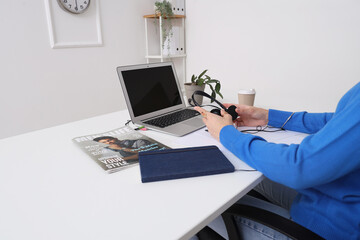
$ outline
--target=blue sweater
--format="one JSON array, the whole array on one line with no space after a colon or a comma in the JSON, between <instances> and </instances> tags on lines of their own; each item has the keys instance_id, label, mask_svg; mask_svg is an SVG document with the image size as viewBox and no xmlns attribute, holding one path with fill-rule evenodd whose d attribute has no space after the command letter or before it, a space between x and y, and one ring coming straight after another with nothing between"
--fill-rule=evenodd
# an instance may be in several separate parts
<instances>
[{"instance_id":1,"label":"blue sweater","mask_svg":"<svg viewBox=\"0 0 360 240\"><path fill-rule=\"evenodd\" d=\"M338 104L335 113L316 113L296 112L286 125L286 129L310 134L299 144L277 144L266 142L263 138L256 136L239 132L232 126L225 126L220 133L220 141L224 146L249 165L263 173L267 177L272 180L295 189L299 192L291 207L291 215L294 221L327 239L360 239L360 82L344 95ZM281 127L291 113L269 109L269 125L276 127Z\"/></svg>"}]
</instances>

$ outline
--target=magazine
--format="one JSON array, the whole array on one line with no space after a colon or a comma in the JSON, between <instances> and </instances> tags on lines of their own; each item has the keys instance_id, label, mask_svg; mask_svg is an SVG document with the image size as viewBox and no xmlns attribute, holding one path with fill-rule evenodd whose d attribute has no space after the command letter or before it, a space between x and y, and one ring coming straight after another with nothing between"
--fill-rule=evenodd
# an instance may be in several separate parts
<instances>
[{"instance_id":1,"label":"magazine","mask_svg":"<svg viewBox=\"0 0 360 240\"><path fill-rule=\"evenodd\" d=\"M144 151L169 149L169 147L157 141L142 134L127 126L107 132L78 137L74 138L73 141L107 172L112 173L137 164L138 162L138 152Z\"/></svg>"}]
</instances>

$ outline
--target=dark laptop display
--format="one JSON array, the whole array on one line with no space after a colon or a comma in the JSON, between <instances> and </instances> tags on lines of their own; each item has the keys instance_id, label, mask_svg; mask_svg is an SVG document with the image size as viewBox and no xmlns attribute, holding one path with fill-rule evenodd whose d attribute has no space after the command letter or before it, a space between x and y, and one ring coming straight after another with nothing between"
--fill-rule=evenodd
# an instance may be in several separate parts
<instances>
[{"instance_id":1,"label":"dark laptop display","mask_svg":"<svg viewBox=\"0 0 360 240\"><path fill-rule=\"evenodd\" d=\"M123 71L122 74L132 108L135 117L163 109L181 104L181 98L171 66L161 66L159 67L149 68L134 70Z\"/></svg>"}]
</instances>

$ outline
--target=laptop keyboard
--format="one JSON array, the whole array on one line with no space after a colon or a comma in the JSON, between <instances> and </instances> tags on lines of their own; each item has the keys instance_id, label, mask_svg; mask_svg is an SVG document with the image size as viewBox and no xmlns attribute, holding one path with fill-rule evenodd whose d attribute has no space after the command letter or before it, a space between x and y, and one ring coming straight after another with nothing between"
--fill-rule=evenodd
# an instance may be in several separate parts
<instances>
[{"instance_id":1,"label":"laptop keyboard","mask_svg":"<svg viewBox=\"0 0 360 240\"><path fill-rule=\"evenodd\" d=\"M186 109L179 111L157 118L146 121L144 123L162 128L172 125L177 123L191 118L196 116L200 114L200 113L194 110L190 109Z\"/></svg>"}]
</instances>

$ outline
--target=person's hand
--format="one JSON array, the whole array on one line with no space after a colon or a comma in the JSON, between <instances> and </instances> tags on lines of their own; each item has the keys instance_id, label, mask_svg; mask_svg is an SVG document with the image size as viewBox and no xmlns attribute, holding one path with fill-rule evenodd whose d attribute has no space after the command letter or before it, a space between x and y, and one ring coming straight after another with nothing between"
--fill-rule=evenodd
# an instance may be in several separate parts
<instances>
[{"instance_id":1,"label":"person's hand","mask_svg":"<svg viewBox=\"0 0 360 240\"><path fill-rule=\"evenodd\" d=\"M251 106L244 105L240 104L222 104L227 108L232 105L233 105L237 106L235 111L237 112L239 116L235 121L236 126L250 126L254 127L259 126L263 126L268 124L268 110Z\"/></svg>"},{"instance_id":2,"label":"person's hand","mask_svg":"<svg viewBox=\"0 0 360 240\"><path fill-rule=\"evenodd\" d=\"M219 140L219 136L221 129L225 126L229 125L233 125L232 119L231 115L227 113L223 110L221 110L221 114L222 116L217 115L209 112L200 107L194 107L194 110L198 111L203 117L203 121L207 127L209 132L215 139Z\"/></svg>"}]
</instances>

